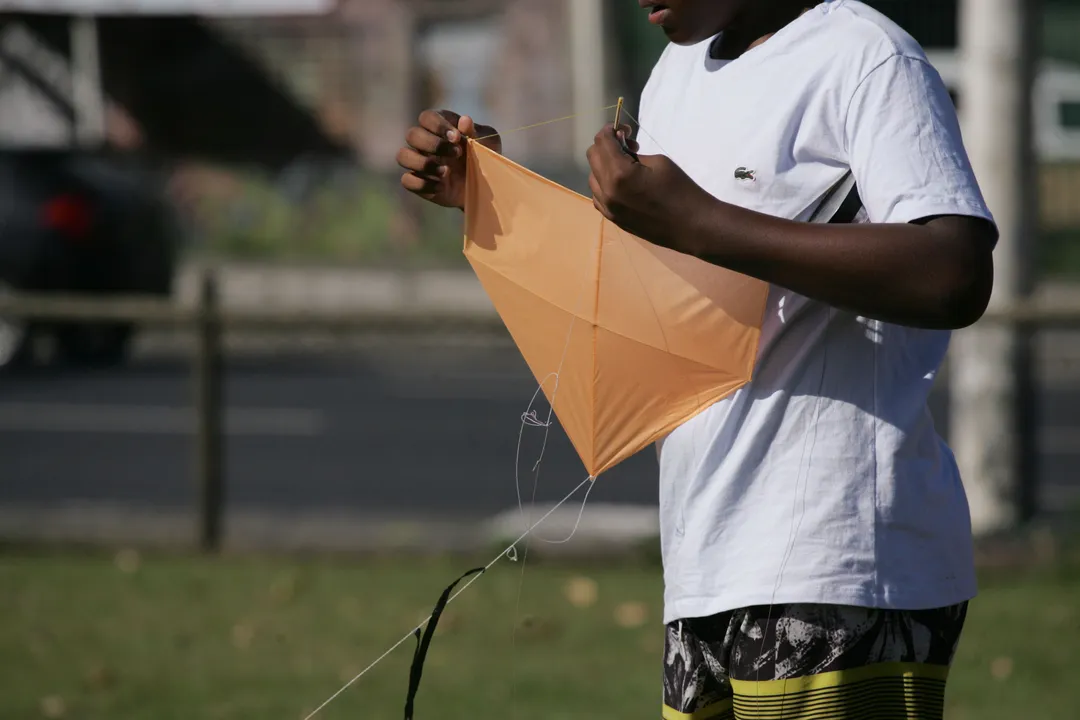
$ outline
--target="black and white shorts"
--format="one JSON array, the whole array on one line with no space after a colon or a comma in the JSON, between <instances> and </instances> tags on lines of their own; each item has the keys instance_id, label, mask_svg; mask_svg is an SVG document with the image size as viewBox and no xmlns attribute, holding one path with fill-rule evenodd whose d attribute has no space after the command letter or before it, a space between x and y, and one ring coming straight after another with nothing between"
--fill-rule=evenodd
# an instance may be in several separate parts
<instances>
[{"instance_id":1,"label":"black and white shorts","mask_svg":"<svg viewBox=\"0 0 1080 720\"><path fill-rule=\"evenodd\" d=\"M916 611L898 611L844 606L797 604L750 607L709 617L680 620L666 626L663 719L668 720L942 720L946 680L966 617L967 603L940 609Z\"/></svg>"}]
</instances>

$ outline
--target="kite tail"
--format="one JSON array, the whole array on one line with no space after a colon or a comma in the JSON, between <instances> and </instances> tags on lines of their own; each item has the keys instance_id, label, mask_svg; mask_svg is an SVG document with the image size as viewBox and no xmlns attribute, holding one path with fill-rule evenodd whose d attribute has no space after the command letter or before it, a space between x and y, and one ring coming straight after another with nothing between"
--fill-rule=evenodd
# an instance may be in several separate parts
<instances>
[{"instance_id":1,"label":"kite tail","mask_svg":"<svg viewBox=\"0 0 1080 720\"><path fill-rule=\"evenodd\" d=\"M470 570L458 578L445 589L437 601L426 628L422 636L419 628L415 630L417 645L412 662L404 712L404 720L413 720L413 715L415 698L420 684L425 659L438 622L450 598L450 594L461 581L472 575L485 572L486 568L482 567Z\"/></svg>"}]
</instances>

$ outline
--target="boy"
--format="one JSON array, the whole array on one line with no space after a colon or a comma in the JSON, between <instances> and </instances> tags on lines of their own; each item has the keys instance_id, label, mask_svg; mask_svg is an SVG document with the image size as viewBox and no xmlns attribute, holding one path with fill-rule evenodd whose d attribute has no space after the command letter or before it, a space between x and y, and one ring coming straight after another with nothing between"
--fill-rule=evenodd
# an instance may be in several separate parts
<instances>
[{"instance_id":1,"label":"boy","mask_svg":"<svg viewBox=\"0 0 1080 720\"><path fill-rule=\"evenodd\" d=\"M807 8L808 0L641 0L670 41L643 91L638 142L625 141L626 129L604 128L588 152L593 203L608 220L645 239L766 281L771 289L753 382L676 430L660 443L660 505L667 633L664 680L664 718L941 718L945 681L975 587L969 510L953 456L933 427L926 400L952 331L974 323L985 310L992 287L996 229L971 170L949 94L916 42L880 13L855 0L830 0ZM494 133L452 113L428 111L399 155L405 188L443 206L462 207L464 182L463 137ZM862 207L849 223L807 223L822 197L851 170Z\"/></svg>"}]
</instances>

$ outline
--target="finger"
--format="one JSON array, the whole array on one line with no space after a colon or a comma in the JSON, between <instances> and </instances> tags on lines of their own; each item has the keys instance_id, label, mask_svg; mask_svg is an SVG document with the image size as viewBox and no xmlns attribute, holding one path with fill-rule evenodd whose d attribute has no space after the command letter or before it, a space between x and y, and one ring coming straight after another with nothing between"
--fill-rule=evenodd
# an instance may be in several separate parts
<instances>
[{"instance_id":1,"label":"finger","mask_svg":"<svg viewBox=\"0 0 1080 720\"><path fill-rule=\"evenodd\" d=\"M593 202L594 208L605 218L609 220L613 220L613 216L603 203L598 200L594 197Z\"/></svg>"},{"instance_id":2,"label":"finger","mask_svg":"<svg viewBox=\"0 0 1080 720\"><path fill-rule=\"evenodd\" d=\"M590 191L595 204L606 205L606 195L601 184L595 174L590 173L589 182Z\"/></svg>"},{"instance_id":3,"label":"finger","mask_svg":"<svg viewBox=\"0 0 1080 720\"><path fill-rule=\"evenodd\" d=\"M598 177L606 174L606 170L603 164L600 160L598 152L593 145L586 152L586 158L590 173L590 189L593 189L592 184Z\"/></svg>"},{"instance_id":4,"label":"finger","mask_svg":"<svg viewBox=\"0 0 1080 720\"><path fill-rule=\"evenodd\" d=\"M406 143L419 152L440 157L456 157L460 155L460 149L458 145L422 127L413 127L406 133Z\"/></svg>"},{"instance_id":5,"label":"finger","mask_svg":"<svg viewBox=\"0 0 1080 720\"><path fill-rule=\"evenodd\" d=\"M594 143L586 152L586 156L587 162L593 177L598 179L602 178L606 180L611 177L612 171L614 165L610 155L602 149L598 143Z\"/></svg>"},{"instance_id":6,"label":"finger","mask_svg":"<svg viewBox=\"0 0 1080 720\"><path fill-rule=\"evenodd\" d=\"M477 134L476 124L470 116L465 115L460 118L457 124L457 128L464 137L475 138Z\"/></svg>"},{"instance_id":7,"label":"finger","mask_svg":"<svg viewBox=\"0 0 1080 720\"><path fill-rule=\"evenodd\" d=\"M450 132L456 130L460 117L458 114L448 110L426 110L419 116L419 122L420 126L439 137L453 140L447 136Z\"/></svg>"},{"instance_id":8,"label":"finger","mask_svg":"<svg viewBox=\"0 0 1080 720\"><path fill-rule=\"evenodd\" d=\"M445 176L447 169L438 157L420 153L410 148L401 148L398 152L396 160L399 166L416 174L434 179Z\"/></svg>"},{"instance_id":9,"label":"finger","mask_svg":"<svg viewBox=\"0 0 1080 720\"><path fill-rule=\"evenodd\" d=\"M600 196L602 193L602 189L594 173L590 173L588 180L591 195L595 198Z\"/></svg>"},{"instance_id":10,"label":"finger","mask_svg":"<svg viewBox=\"0 0 1080 720\"><path fill-rule=\"evenodd\" d=\"M501 153L502 147L502 139L494 127L478 124L469 116L463 116L458 124L458 128L464 137L470 138L479 141L480 143Z\"/></svg>"},{"instance_id":11,"label":"finger","mask_svg":"<svg viewBox=\"0 0 1080 720\"><path fill-rule=\"evenodd\" d=\"M607 160L614 161L625 161L626 157L621 145L614 131L613 124L609 123L597 134L594 140L594 146L599 156Z\"/></svg>"},{"instance_id":12,"label":"finger","mask_svg":"<svg viewBox=\"0 0 1080 720\"><path fill-rule=\"evenodd\" d=\"M405 173L401 179L402 186L408 191L424 197L432 197L438 191L438 183L428 178L421 177L413 173Z\"/></svg>"},{"instance_id":13,"label":"finger","mask_svg":"<svg viewBox=\"0 0 1080 720\"><path fill-rule=\"evenodd\" d=\"M438 137L443 138L453 144L459 143L462 138L458 128L461 118L457 113L447 110L428 110L421 114L420 123L422 127ZM461 155L461 150L451 150L449 154Z\"/></svg>"}]
</instances>

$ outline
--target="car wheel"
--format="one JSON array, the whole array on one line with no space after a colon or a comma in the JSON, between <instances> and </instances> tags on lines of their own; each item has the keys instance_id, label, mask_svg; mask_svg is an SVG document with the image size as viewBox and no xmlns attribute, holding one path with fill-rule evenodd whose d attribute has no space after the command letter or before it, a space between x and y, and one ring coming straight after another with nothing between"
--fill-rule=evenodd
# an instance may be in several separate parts
<instances>
[{"instance_id":1,"label":"car wheel","mask_svg":"<svg viewBox=\"0 0 1080 720\"><path fill-rule=\"evenodd\" d=\"M21 319L0 316L0 371L21 365L30 358L31 335L28 323ZM0 297L9 297L15 294L17 290L9 283L0 279Z\"/></svg>"},{"instance_id":2,"label":"car wheel","mask_svg":"<svg viewBox=\"0 0 1080 720\"><path fill-rule=\"evenodd\" d=\"M126 360L133 335L133 327L126 323L89 323L64 327L58 331L57 336L59 351L64 359L75 364L99 367L111 367L121 364Z\"/></svg>"}]
</instances>

